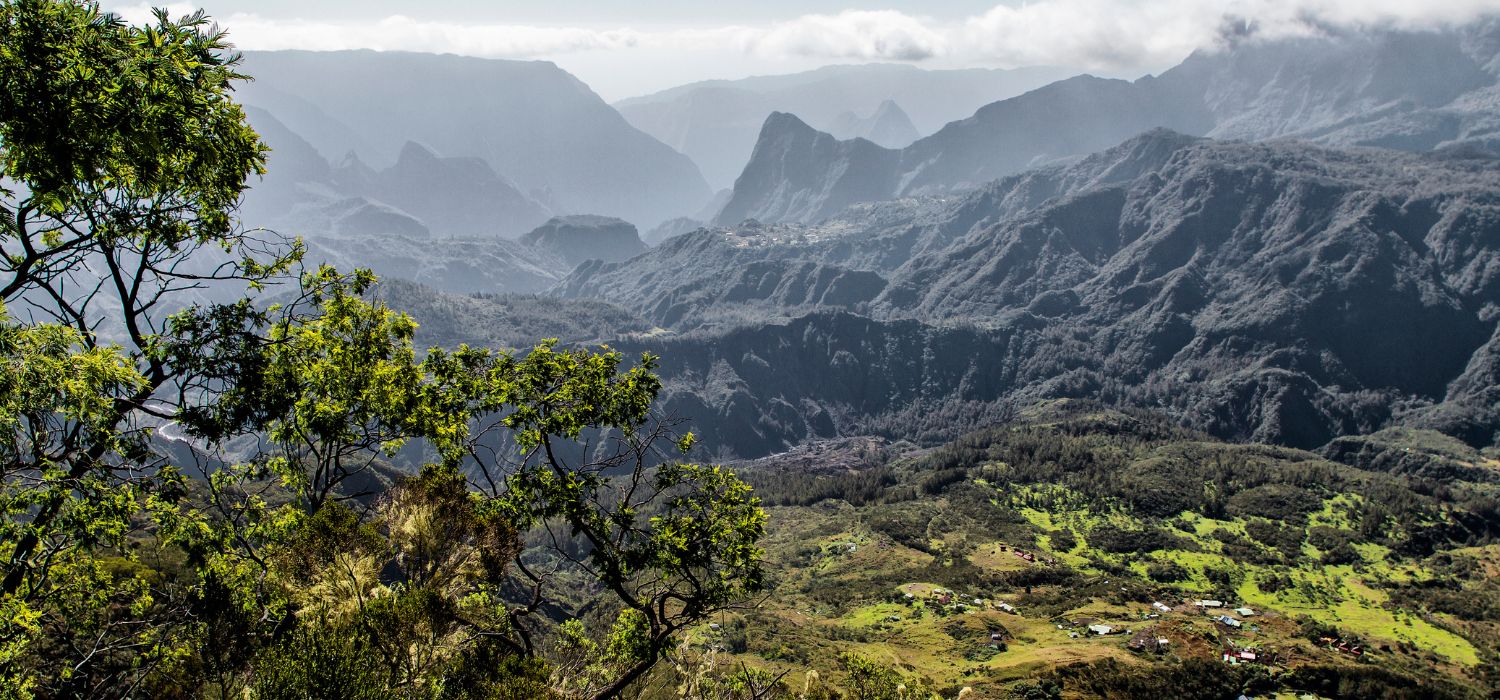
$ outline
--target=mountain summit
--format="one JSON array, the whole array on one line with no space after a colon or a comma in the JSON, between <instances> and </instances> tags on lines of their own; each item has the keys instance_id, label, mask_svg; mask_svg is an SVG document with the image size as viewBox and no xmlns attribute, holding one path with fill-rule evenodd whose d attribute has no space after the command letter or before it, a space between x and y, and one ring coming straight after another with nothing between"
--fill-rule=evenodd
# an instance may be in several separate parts
<instances>
[{"instance_id":1,"label":"mountain summit","mask_svg":"<svg viewBox=\"0 0 1500 700\"><path fill-rule=\"evenodd\" d=\"M869 117L860 117L851 111L841 114L830 127L829 132L840 139L864 138L885 148L903 148L918 139L920 135L908 116L894 100L885 100Z\"/></svg>"}]
</instances>

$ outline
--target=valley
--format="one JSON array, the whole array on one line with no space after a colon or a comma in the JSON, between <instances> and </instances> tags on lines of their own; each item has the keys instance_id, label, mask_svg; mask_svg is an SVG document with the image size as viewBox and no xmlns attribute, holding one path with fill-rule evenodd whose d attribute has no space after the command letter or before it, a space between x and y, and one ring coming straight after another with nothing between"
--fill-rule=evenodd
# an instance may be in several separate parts
<instances>
[{"instance_id":1,"label":"valley","mask_svg":"<svg viewBox=\"0 0 1500 700\"><path fill-rule=\"evenodd\" d=\"M0 700L171 698L491 700L946 700L1495 698L1500 692L1500 12L1483 4L1111 3L1047 0L960 10L896 0L890 9L613 5L588 0L590 24L549 5L482 8L451 0L381 18L334 1L295 18L275 3L222 16L61 0L0 1L0 524Z\"/></svg>"}]
</instances>

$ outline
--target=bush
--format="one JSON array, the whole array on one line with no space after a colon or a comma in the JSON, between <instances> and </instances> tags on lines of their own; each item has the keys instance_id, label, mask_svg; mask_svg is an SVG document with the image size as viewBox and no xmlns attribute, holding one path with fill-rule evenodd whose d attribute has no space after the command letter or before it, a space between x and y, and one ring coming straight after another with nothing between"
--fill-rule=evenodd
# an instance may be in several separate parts
<instances>
[{"instance_id":1,"label":"bush","mask_svg":"<svg viewBox=\"0 0 1500 700\"><path fill-rule=\"evenodd\" d=\"M1147 567L1147 576L1154 581L1162 583L1172 583L1186 580L1190 578L1190 572L1178 563L1168 560L1154 560Z\"/></svg>"},{"instance_id":2,"label":"bush","mask_svg":"<svg viewBox=\"0 0 1500 700\"><path fill-rule=\"evenodd\" d=\"M1315 512L1322 508L1322 498L1307 489L1286 484L1271 483L1241 491L1230 497L1227 506L1227 512L1232 515L1248 518L1258 517L1276 521L1288 521L1301 522L1307 514Z\"/></svg>"},{"instance_id":3,"label":"bush","mask_svg":"<svg viewBox=\"0 0 1500 700\"><path fill-rule=\"evenodd\" d=\"M1320 562L1325 565L1350 565L1360 563L1363 559L1350 543L1346 541L1339 544L1332 549L1325 551L1320 558Z\"/></svg>"},{"instance_id":4,"label":"bush","mask_svg":"<svg viewBox=\"0 0 1500 700\"><path fill-rule=\"evenodd\" d=\"M1052 550L1056 552L1068 552L1074 549L1077 545L1077 540L1076 536L1072 530L1064 528L1051 533L1050 540Z\"/></svg>"},{"instance_id":5,"label":"bush","mask_svg":"<svg viewBox=\"0 0 1500 700\"><path fill-rule=\"evenodd\" d=\"M256 664L255 683L253 696L259 700L306 700L312 698L348 700L381 700L392 695L385 682L386 675L378 655L364 641L364 637L347 630L315 627L299 630L283 643L265 651Z\"/></svg>"},{"instance_id":6,"label":"bush","mask_svg":"<svg viewBox=\"0 0 1500 700\"><path fill-rule=\"evenodd\" d=\"M1193 547L1190 542L1159 527L1150 526L1136 530L1125 530L1112 525L1101 525L1088 534L1089 543L1094 547L1103 551L1113 553L1140 553L1168 549L1189 549Z\"/></svg>"}]
</instances>

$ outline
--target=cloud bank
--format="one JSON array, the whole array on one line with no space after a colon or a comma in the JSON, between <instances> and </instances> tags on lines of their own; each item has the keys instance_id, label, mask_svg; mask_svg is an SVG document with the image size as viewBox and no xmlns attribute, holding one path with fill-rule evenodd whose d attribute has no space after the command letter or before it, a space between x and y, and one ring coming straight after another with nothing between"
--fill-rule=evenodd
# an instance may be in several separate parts
<instances>
[{"instance_id":1,"label":"cloud bank","mask_svg":"<svg viewBox=\"0 0 1500 700\"><path fill-rule=\"evenodd\" d=\"M1496 0L1108 0L1032 0L1016 6L999 5L984 14L947 22L890 10L813 14L761 26L729 26L663 30L585 27L469 24L424 20L398 15L377 19L333 22L272 18L242 12L219 18L240 48L330 50L360 48L452 53L493 58L544 58L588 52L617 52L640 48L691 51L735 51L752 57L917 62L932 60L1010 67L1026 65L1066 65L1105 70L1129 70L1144 66L1170 65L1195 50L1219 46L1229 37L1281 37L1318 34L1348 28L1389 27L1427 29L1462 23L1500 10ZM106 6L132 22L149 18L149 5ZM173 5L173 15L190 10L187 5Z\"/></svg>"}]
</instances>

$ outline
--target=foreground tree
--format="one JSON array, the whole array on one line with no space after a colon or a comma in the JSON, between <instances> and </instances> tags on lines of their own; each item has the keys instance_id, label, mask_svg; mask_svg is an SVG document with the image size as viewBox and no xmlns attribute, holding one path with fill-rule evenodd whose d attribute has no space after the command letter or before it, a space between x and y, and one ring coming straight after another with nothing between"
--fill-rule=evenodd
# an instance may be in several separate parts
<instances>
[{"instance_id":1,"label":"foreground tree","mask_svg":"<svg viewBox=\"0 0 1500 700\"><path fill-rule=\"evenodd\" d=\"M0 697L177 695L483 697L615 697L668 652L678 631L758 589L764 514L744 484L724 469L677 463L661 446L689 448L692 441L650 421L659 386L650 357L625 370L620 354L542 347L522 356L465 348L416 354L410 318L361 298L373 277L321 268L298 276L299 242L239 228L232 215L248 179L264 170L265 150L231 98L237 58L202 13L131 28L89 2L0 2L0 175L10 188L0 194L0 384ZM398 453L428 462L417 476L403 476L390 462ZM156 430L181 425L194 442L162 440ZM588 610L587 623L559 624L567 613ZM266 288L285 293L281 305L258 300ZM577 446L590 435L608 445Z\"/></svg>"},{"instance_id":2,"label":"foreground tree","mask_svg":"<svg viewBox=\"0 0 1500 700\"><path fill-rule=\"evenodd\" d=\"M4 361L17 381L5 388L5 462L0 470L0 608L1 684L22 694L40 680L56 693L84 693L108 686L127 692L139 674L91 673L88 668L131 655L130 665L152 669L167 636L155 622L128 620L113 610L154 611L164 602L120 555L128 536L154 517L172 514L186 491L181 473L147 451L149 425L189 401L195 367L174 362L163 334L169 308L180 293L228 284L258 284L287 271L301 250L237 231L230 214L248 175L262 171L265 152L229 92L236 75L222 36L199 14L172 21L162 14L151 27L129 28L91 4L19 1L0 4L0 171L0 296L9 310ZM48 673L29 674L19 660L45 636L47 657L78 657ZM253 316L247 302L200 310L227 318ZM99 551L113 551L118 560L101 559Z\"/></svg>"}]
</instances>

